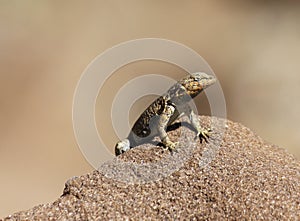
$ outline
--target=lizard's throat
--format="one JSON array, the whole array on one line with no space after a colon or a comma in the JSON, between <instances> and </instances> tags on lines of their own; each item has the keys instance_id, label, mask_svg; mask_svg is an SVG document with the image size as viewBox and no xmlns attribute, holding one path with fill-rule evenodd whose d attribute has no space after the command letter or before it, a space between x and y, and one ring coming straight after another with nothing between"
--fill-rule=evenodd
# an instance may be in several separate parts
<instances>
[{"instance_id":1,"label":"lizard's throat","mask_svg":"<svg viewBox=\"0 0 300 221\"><path fill-rule=\"evenodd\" d=\"M188 91L189 96L192 98L194 98L204 90L202 89L200 90L194 90Z\"/></svg>"}]
</instances>

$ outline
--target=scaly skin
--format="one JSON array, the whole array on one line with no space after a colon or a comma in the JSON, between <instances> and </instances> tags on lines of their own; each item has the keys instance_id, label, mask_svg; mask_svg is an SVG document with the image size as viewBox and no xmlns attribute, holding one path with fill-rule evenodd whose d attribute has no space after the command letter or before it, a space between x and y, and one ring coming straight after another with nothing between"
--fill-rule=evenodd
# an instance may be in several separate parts
<instances>
[{"instance_id":1,"label":"scaly skin","mask_svg":"<svg viewBox=\"0 0 300 221\"><path fill-rule=\"evenodd\" d=\"M201 143L203 138L207 143L211 130L209 129L205 129L201 127L197 116L187 103L193 98L203 91L207 87L215 83L216 82L216 78L200 71L186 76L171 87L166 93L155 100L141 115L135 123L127 139L118 142L115 147L115 154L119 155L134 147L146 142L147 141L158 135L166 149L173 151L179 142L172 142L169 138L166 131L167 126L171 125L181 114L186 114L189 118L193 127L197 130L197 135L200 139Z\"/></svg>"}]
</instances>

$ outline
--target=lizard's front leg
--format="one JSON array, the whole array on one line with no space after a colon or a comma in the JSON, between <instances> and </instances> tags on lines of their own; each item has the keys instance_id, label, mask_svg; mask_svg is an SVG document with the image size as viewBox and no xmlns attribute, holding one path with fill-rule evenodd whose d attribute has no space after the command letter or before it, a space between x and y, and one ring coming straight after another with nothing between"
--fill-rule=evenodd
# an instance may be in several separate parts
<instances>
[{"instance_id":1,"label":"lizard's front leg","mask_svg":"<svg viewBox=\"0 0 300 221\"><path fill-rule=\"evenodd\" d=\"M178 142L172 142L169 138L166 131L167 126L170 119L174 113L176 108L171 105L167 104L164 109L163 113L159 115L159 117L157 127L158 133L161 140L166 149L173 150L175 149L178 144Z\"/></svg>"},{"instance_id":2,"label":"lizard's front leg","mask_svg":"<svg viewBox=\"0 0 300 221\"><path fill-rule=\"evenodd\" d=\"M205 142L208 142L208 138L210 137L211 129L206 129L201 127L200 124L198 116L194 112L191 108L187 108L189 109L187 114L189 117L192 125L197 131L197 133L196 137L199 137L201 143L202 143L203 138Z\"/></svg>"}]
</instances>

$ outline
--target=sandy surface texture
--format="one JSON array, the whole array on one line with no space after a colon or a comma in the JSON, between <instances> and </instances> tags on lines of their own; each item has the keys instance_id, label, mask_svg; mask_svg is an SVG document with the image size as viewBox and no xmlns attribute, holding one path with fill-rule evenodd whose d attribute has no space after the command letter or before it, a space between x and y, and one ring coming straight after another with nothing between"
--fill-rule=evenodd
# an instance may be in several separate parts
<instances>
[{"instance_id":1,"label":"sandy surface texture","mask_svg":"<svg viewBox=\"0 0 300 221\"><path fill-rule=\"evenodd\" d=\"M185 122L182 126L169 132L171 140L179 140L178 150L172 153L152 144L146 144L136 148L104 164L97 170L89 174L67 180L63 195L54 202L37 206L27 211L22 211L11 215L3 220L137 220L141 219L146 220L244 220L300 220L300 163L291 155L284 150L263 140L249 129L238 123L207 117L201 117L202 124L206 127L210 126L213 130L209 143L200 144L199 140L194 140L194 133Z\"/></svg>"}]
</instances>

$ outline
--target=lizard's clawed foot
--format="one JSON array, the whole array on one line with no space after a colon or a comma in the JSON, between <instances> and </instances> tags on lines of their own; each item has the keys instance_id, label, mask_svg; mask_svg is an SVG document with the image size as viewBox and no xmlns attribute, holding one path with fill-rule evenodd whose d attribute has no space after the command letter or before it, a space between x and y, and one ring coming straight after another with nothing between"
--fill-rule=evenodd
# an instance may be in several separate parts
<instances>
[{"instance_id":1,"label":"lizard's clawed foot","mask_svg":"<svg viewBox=\"0 0 300 221\"><path fill-rule=\"evenodd\" d=\"M201 144L203 140L207 143L208 143L208 140L211 135L212 130L210 129L201 129L197 134L197 136L195 138L199 137L200 141Z\"/></svg>"},{"instance_id":2,"label":"lizard's clawed foot","mask_svg":"<svg viewBox=\"0 0 300 221\"><path fill-rule=\"evenodd\" d=\"M115 155L117 156L129 150L130 148L130 143L128 139L124 139L124 140L118 142L115 147Z\"/></svg>"},{"instance_id":3,"label":"lizard's clawed foot","mask_svg":"<svg viewBox=\"0 0 300 221\"><path fill-rule=\"evenodd\" d=\"M169 140L168 141L164 141L163 144L165 147L165 149L172 151L175 150L179 143L180 142L173 142Z\"/></svg>"}]
</instances>

